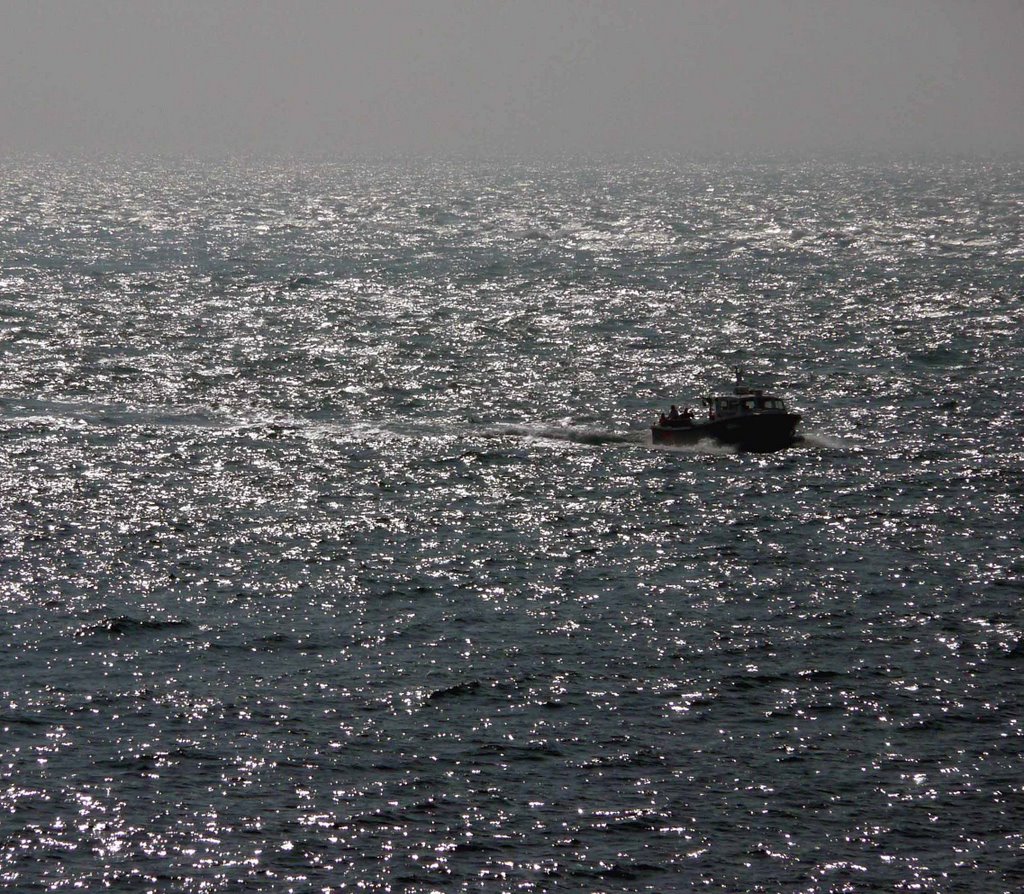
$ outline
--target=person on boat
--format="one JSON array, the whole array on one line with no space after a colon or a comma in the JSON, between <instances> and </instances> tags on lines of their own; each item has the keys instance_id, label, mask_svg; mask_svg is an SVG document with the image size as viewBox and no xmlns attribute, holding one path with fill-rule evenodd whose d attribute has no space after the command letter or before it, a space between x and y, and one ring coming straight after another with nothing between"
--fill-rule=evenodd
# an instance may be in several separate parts
<instances>
[{"instance_id":1,"label":"person on boat","mask_svg":"<svg viewBox=\"0 0 1024 894\"><path fill-rule=\"evenodd\" d=\"M692 424L694 420L694 412L691 407L686 407L682 414L682 420L688 424Z\"/></svg>"},{"instance_id":2,"label":"person on boat","mask_svg":"<svg viewBox=\"0 0 1024 894\"><path fill-rule=\"evenodd\" d=\"M679 413L676 405L671 405L669 414L668 418L671 423L674 423L679 420Z\"/></svg>"},{"instance_id":3,"label":"person on boat","mask_svg":"<svg viewBox=\"0 0 1024 894\"><path fill-rule=\"evenodd\" d=\"M658 424L661 426L667 425L668 419L663 411L660 415Z\"/></svg>"}]
</instances>

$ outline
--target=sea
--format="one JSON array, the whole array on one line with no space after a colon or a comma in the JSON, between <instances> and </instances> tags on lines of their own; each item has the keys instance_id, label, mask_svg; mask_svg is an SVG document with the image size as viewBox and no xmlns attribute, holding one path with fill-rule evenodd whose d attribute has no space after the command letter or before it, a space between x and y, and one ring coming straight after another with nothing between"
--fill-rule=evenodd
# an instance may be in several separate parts
<instances>
[{"instance_id":1,"label":"sea","mask_svg":"<svg viewBox=\"0 0 1024 894\"><path fill-rule=\"evenodd\" d=\"M1024 158L947 156L315 159L23 158L0 161L0 886L15 892L1017 892L1024 889ZM743 454L710 442L674 449L651 445L650 424L673 403L702 411L701 397L732 388L734 366L802 415L800 444L772 454Z\"/></svg>"}]
</instances>

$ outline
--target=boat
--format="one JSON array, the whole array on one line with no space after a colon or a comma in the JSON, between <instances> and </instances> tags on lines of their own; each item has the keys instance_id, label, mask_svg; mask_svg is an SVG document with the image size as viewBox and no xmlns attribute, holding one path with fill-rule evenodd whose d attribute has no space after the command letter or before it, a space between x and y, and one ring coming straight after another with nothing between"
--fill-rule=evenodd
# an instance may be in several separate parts
<instances>
[{"instance_id":1,"label":"boat","mask_svg":"<svg viewBox=\"0 0 1024 894\"><path fill-rule=\"evenodd\" d=\"M698 420L689 408L680 413L674 406L669 415L662 414L658 422L651 427L652 443L658 445L692 445L706 440L735 447L744 452L769 452L787 448L798 442L796 428L802 417L797 413L789 411L783 399L762 389L749 387L743 383L743 369L734 366L736 381L731 394L706 396L701 401L707 409L707 418Z\"/></svg>"}]
</instances>

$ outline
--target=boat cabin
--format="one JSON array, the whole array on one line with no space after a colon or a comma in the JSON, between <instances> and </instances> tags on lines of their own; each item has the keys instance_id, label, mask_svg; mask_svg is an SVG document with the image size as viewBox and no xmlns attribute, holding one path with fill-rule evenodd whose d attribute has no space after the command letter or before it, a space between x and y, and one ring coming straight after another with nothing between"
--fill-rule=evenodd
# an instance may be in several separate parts
<instances>
[{"instance_id":1,"label":"boat cabin","mask_svg":"<svg viewBox=\"0 0 1024 894\"><path fill-rule=\"evenodd\" d=\"M736 376L735 386L731 395L708 396L702 400L709 409L709 418L715 419L733 418L743 416L769 414L784 414L788 412L783 400L775 395L765 393L763 389L751 388L743 384L743 370L737 366L733 368Z\"/></svg>"},{"instance_id":2,"label":"boat cabin","mask_svg":"<svg viewBox=\"0 0 1024 894\"><path fill-rule=\"evenodd\" d=\"M719 419L758 413L786 413L787 409L783 400L773 395L766 394L760 389L737 388L733 395L723 396L711 396L704 398L704 402L709 408L711 417Z\"/></svg>"}]
</instances>

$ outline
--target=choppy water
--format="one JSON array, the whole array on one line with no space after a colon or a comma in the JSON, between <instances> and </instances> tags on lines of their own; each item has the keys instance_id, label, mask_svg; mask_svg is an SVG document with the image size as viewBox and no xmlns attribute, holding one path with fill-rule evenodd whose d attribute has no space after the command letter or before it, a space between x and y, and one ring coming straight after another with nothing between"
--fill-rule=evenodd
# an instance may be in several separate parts
<instances>
[{"instance_id":1,"label":"choppy water","mask_svg":"<svg viewBox=\"0 0 1024 894\"><path fill-rule=\"evenodd\" d=\"M0 180L0 884L10 890L235 891L1018 891L1024 884L1024 553L1021 531L1024 343L1024 165L1008 161L331 165L5 162ZM726 383L735 362L805 415L806 446L769 456L651 448L645 431L657 411Z\"/></svg>"}]
</instances>

